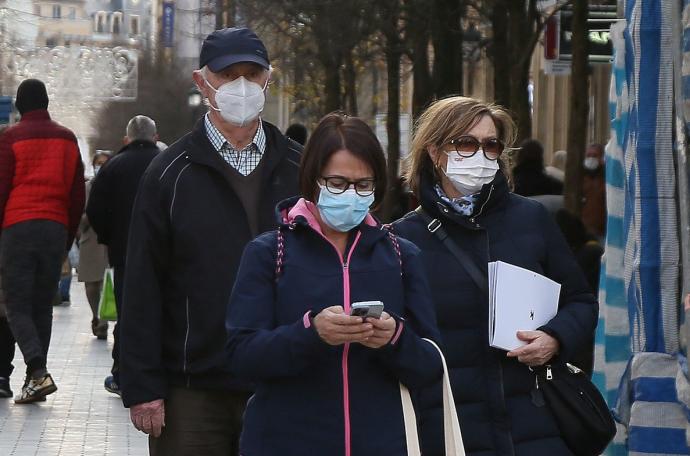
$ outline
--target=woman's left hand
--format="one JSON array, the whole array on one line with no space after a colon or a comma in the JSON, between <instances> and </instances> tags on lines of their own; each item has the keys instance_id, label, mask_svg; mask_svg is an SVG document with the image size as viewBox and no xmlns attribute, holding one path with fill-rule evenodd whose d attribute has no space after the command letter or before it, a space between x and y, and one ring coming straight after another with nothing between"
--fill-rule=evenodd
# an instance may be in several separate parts
<instances>
[{"instance_id":1,"label":"woman's left hand","mask_svg":"<svg viewBox=\"0 0 690 456\"><path fill-rule=\"evenodd\" d=\"M382 347L389 343L393 336L396 326L396 321L388 313L384 311L380 318L367 318L365 321L373 326L374 334L360 343L365 346L373 349L377 349Z\"/></svg>"},{"instance_id":2,"label":"woman's left hand","mask_svg":"<svg viewBox=\"0 0 690 456\"><path fill-rule=\"evenodd\" d=\"M559 352L559 344L558 340L542 331L517 331L517 338L528 343L527 345L511 351L507 353L507 357L517 357L520 362L532 367L544 365L554 356Z\"/></svg>"}]
</instances>

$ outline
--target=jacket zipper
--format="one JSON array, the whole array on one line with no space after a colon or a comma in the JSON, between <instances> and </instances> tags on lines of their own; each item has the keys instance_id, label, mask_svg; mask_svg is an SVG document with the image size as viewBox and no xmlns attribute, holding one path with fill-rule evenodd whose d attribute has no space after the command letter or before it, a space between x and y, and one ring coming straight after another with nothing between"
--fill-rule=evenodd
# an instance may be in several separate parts
<instances>
[{"instance_id":1,"label":"jacket zipper","mask_svg":"<svg viewBox=\"0 0 690 456\"><path fill-rule=\"evenodd\" d=\"M348 360L350 344L346 343L343 349L342 359L343 395L344 428L345 436L345 456L351 456L351 432L350 417L349 394L349 371ZM351 308L350 297L351 299L350 287L349 266L352 255L361 236L361 232L358 231L354 241L347 255L346 261L343 256L335 245L329 239L322 235L327 242L333 246L338 256L342 268L343 278L343 305L345 313L349 314Z\"/></svg>"},{"instance_id":2,"label":"jacket zipper","mask_svg":"<svg viewBox=\"0 0 690 456\"><path fill-rule=\"evenodd\" d=\"M190 331L189 308L189 299L190 298L186 297L186 327L185 340L183 350L183 374L187 374L187 356L188 340ZM188 375L187 378L187 386L189 386L190 381Z\"/></svg>"}]
</instances>

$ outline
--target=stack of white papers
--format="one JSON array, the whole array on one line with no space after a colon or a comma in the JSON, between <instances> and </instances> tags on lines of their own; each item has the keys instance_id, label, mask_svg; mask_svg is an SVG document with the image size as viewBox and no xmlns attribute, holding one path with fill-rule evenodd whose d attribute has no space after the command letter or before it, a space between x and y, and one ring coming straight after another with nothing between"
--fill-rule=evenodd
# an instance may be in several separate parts
<instances>
[{"instance_id":1,"label":"stack of white papers","mask_svg":"<svg viewBox=\"0 0 690 456\"><path fill-rule=\"evenodd\" d=\"M557 313L561 285L554 281L535 272L500 261L488 263L489 281L489 343L493 347L510 351L525 345L527 343L518 339L516 333L521 330L535 330L550 321Z\"/></svg>"}]
</instances>

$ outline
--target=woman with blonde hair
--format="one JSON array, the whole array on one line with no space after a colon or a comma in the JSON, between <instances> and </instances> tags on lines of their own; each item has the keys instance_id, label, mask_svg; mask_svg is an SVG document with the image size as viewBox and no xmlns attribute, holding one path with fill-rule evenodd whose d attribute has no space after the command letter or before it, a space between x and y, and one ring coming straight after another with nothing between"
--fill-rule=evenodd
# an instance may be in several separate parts
<instances>
[{"instance_id":1,"label":"woman with blonde hair","mask_svg":"<svg viewBox=\"0 0 690 456\"><path fill-rule=\"evenodd\" d=\"M535 389L535 375L530 368L557 361L568 361L588 344L596 325L598 305L556 224L540 204L511 193L499 163L514 140L515 126L509 114L501 107L466 97L451 97L434 102L418 119L404 175L421 204L420 208L394 224L395 233L415 243L422 251L421 257L429 279L467 454L475 456L510 455L514 456L573 455L565 443L547 404ZM562 285L557 316L536 331L518 331L517 336L526 345L509 352L490 347L488 333L487 263L498 260L519 266L546 276ZM440 386L419 391L422 454L431 456L443 454L441 392Z\"/></svg>"}]
</instances>

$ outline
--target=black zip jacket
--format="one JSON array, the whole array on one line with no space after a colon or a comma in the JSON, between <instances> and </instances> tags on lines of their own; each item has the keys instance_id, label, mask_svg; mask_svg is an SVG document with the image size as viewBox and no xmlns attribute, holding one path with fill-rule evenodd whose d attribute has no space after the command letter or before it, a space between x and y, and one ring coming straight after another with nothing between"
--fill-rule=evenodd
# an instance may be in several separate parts
<instances>
[{"instance_id":1,"label":"black zip jacket","mask_svg":"<svg viewBox=\"0 0 690 456\"><path fill-rule=\"evenodd\" d=\"M127 257L123 311L121 317L121 385L125 407L164 398L170 385L204 389L242 389L246 386L229 375L224 349L227 338L224 325L226 308L244 248L252 238L245 211L230 182L231 173L236 171L226 164L208 140L202 118L192 132L177 141L151 163L142 180L133 211ZM263 160L261 191L259 206L259 227L261 232L276 228L273 209L279 201L298 193L298 174L301 146L283 136L275 126L262 121L267 140Z\"/></svg>"},{"instance_id":2,"label":"black zip jacket","mask_svg":"<svg viewBox=\"0 0 690 456\"><path fill-rule=\"evenodd\" d=\"M107 245L110 263L115 266L124 266L128 234L132 211L139 183L144 173L151 162L159 152L158 146L150 141L138 140L130 143L124 147L110 160L103 167L93 181L86 209L89 222L98 236L99 243Z\"/></svg>"}]
</instances>

